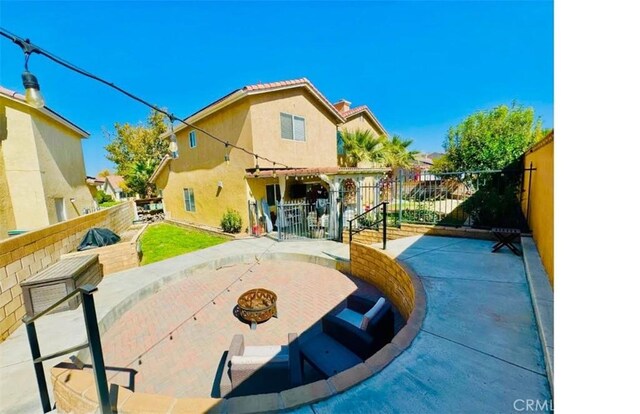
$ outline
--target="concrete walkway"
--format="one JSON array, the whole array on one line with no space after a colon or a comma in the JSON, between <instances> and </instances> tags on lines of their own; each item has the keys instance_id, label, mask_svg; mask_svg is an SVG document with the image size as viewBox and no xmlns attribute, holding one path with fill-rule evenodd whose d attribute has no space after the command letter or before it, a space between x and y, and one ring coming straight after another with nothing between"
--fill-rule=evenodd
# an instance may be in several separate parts
<instances>
[{"instance_id":1,"label":"concrete walkway","mask_svg":"<svg viewBox=\"0 0 640 414\"><path fill-rule=\"evenodd\" d=\"M338 396L297 410L301 413L362 412L420 413L424 412L501 413L517 412L521 400L533 399L542 402L551 398L538 334L522 260L507 251L491 254L489 241L418 236L388 243L388 251L420 276L427 294L428 309L421 331L409 348L379 374ZM99 320L109 325L120 316L110 311L120 304L121 312L168 283L183 279L200 270L223 265L225 257L243 255L246 263L269 256L275 259L281 254L302 253L314 260L322 261L348 257L348 246L328 241L278 242L262 238L235 241L109 276L100 284L96 302ZM0 413L37 413L40 408L36 383L24 326L0 344ZM37 324L42 353L48 354L86 341L81 310L45 316ZM47 370L52 366L67 358L59 358L44 365Z\"/></svg>"}]
</instances>

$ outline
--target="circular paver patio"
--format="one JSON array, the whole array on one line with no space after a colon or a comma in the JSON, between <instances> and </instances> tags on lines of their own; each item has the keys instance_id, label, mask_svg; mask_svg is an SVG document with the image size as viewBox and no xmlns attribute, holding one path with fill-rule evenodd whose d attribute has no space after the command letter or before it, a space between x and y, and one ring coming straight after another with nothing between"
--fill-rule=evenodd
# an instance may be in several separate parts
<instances>
[{"instance_id":1,"label":"circular paver patio","mask_svg":"<svg viewBox=\"0 0 640 414\"><path fill-rule=\"evenodd\" d=\"M353 292L370 298L381 295L375 288L357 279L348 277L336 270L308 263L288 261L265 261L257 264L242 264L211 271L203 271L189 278L167 286L151 297L139 303L121 317L103 336L103 347L109 380L142 392L169 395L177 397L211 397L213 383L223 354L228 348L234 334L244 334L246 345L265 345L286 344L288 332L292 332L304 337L317 331L322 317L336 308ZM261 324L254 330L233 315L238 296L247 290L258 287L269 289L277 294L278 317Z\"/></svg>"}]
</instances>

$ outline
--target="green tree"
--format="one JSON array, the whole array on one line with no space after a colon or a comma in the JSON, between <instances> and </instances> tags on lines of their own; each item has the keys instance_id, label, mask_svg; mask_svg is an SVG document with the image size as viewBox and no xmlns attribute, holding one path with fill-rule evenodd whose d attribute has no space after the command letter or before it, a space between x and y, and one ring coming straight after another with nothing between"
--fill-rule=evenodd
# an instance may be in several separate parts
<instances>
[{"instance_id":1,"label":"green tree","mask_svg":"<svg viewBox=\"0 0 640 414\"><path fill-rule=\"evenodd\" d=\"M542 138L544 133L541 120L535 118L533 107L525 108L514 103L511 107L501 105L490 110L477 112L469 116L458 125L450 128L443 146L446 154L435 162L432 171L458 171L503 169L521 156L527 148Z\"/></svg>"},{"instance_id":2,"label":"green tree","mask_svg":"<svg viewBox=\"0 0 640 414\"><path fill-rule=\"evenodd\" d=\"M409 139L402 139L399 135L394 135L391 140L385 139L384 144L384 155L387 166L393 168L408 168L412 166L420 152L416 150L410 150L409 147L413 144L413 140Z\"/></svg>"},{"instance_id":3,"label":"green tree","mask_svg":"<svg viewBox=\"0 0 640 414\"><path fill-rule=\"evenodd\" d=\"M128 123L114 123L115 133L105 133L110 142L105 147L108 153L106 158L116 164L116 173L124 178L125 182L130 190L139 194L150 195L148 191L153 191L153 187L149 186L146 181L168 151L168 140L160 139L160 135L164 133L167 129L164 119L165 117L162 113L152 110L148 117L145 124L132 125Z\"/></svg>"},{"instance_id":4,"label":"green tree","mask_svg":"<svg viewBox=\"0 0 640 414\"><path fill-rule=\"evenodd\" d=\"M353 131L344 130L341 134L343 140L346 159L349 165L356 166L362 162L384 162L385 158L385 137L381 136L375 136L371 131L366 130L357 129Z\"/></svg>"}]
</instances>

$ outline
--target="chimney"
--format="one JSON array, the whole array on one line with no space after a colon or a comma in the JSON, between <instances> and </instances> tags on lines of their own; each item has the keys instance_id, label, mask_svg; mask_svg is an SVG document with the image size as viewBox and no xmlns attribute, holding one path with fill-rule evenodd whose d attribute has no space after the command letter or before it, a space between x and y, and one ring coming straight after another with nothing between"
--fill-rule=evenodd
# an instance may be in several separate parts
<instances>
[{"instance_id":1,"label":"chimney","mask_svg":"<svg viewBox=\"0 0 640 414\"><path fill-rule=\"evenodd\" d=\"M336 109L341 113L348 111L350 108L351 102L348 101L344 99L341 99L341 100L333 104Z\"/></svg>"}]
</instances>

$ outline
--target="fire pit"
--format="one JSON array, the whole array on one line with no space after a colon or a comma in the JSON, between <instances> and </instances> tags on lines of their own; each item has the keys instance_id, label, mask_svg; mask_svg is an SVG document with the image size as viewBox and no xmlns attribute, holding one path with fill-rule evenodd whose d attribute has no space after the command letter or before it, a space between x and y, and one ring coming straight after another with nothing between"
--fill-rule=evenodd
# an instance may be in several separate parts
<instances>
[{"instance_id":1,"label":"fire pit","mask_svg":"<svg viewBox=\"0 0 640 414\"><path fill-rule=\"evenodd\" d=\"M272 316L277 317L277 310L276 306L277 296L274 292L261 288L257 288L244 293L238 298L237 305L238 303L239 316L244 320L251 323L251 329L254 331L258 323L266 321L272 317Z\"/></svg>"}]
</instances>

